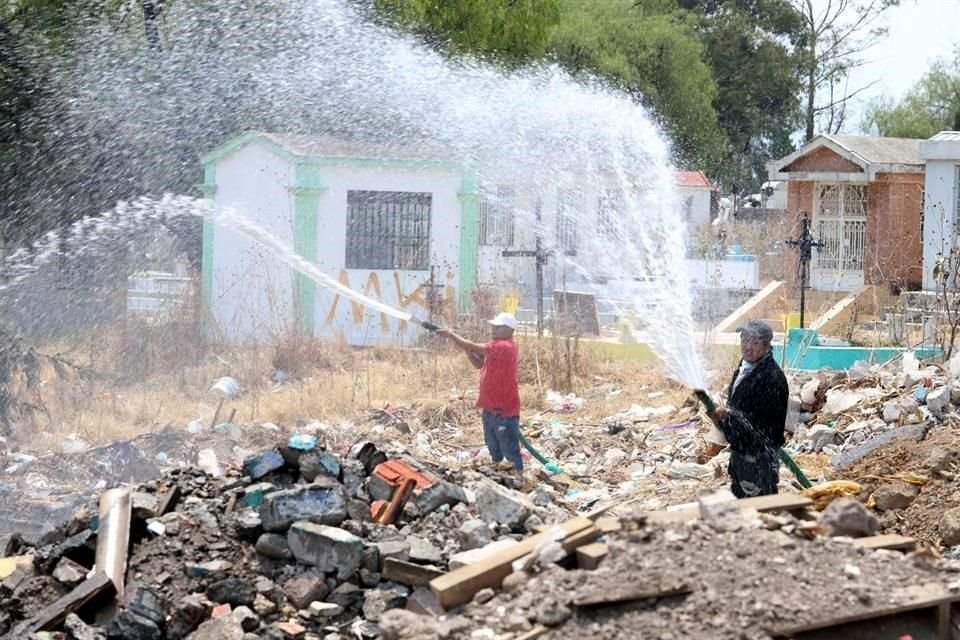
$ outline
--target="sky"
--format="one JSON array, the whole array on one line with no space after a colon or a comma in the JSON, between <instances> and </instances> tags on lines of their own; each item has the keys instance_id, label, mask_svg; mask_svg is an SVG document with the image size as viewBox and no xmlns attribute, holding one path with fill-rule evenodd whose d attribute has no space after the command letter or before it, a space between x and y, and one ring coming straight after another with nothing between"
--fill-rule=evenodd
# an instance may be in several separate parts
<instances>
[{"instance_id":1,"label":"sky","mask_svg":"<svg viewBox=\"0 0 960 640\"><path fill-rule=\"evenodd\" d=\"M860 133L862 107L872 98L886 95L896 99L902 97L924 74L936 59L952 57L954 49L960 42L960 0L901 0L901 5L888 10L885 17L889 32L888 37L864 56L872 62L856 70L851 76L850 86L852 90L877 80L876 85L861 94L863 100L858 101L857 113L847 120L846 133Z\"/></svg>"}]
</instances>

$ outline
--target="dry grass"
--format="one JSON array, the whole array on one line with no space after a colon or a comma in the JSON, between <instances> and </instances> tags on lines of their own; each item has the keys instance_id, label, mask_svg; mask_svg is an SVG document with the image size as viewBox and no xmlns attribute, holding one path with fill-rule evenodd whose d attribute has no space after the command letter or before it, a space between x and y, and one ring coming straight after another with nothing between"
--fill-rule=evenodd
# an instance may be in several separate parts
<instances>
[{"instance_id":1,"label":"dry grass","mask_svg":"<svg viewBox=\"0 0 960 640\"><path fill-rule=\"evenodd\" d=\"M43 346L40 350L78 364L80 370L55 371L49 362L41 370L41 384L28 398L39 410L16 427L17 437L22 448L33 450L56 449L67 435L75 433L96 445L170 427L180 430L194 419L210 427L219 402L207 394L212 383L225 375L235 378L245 390L240 397L226 401L216 422L230 420L240 423L272 422L285 427L316 420L332 423L365 420L368 408L409 407L427 428L454 423L472 438L480 423L474 405L478 374L463 354L444 341L428 334L420 349L358 348L294 336L277 340L274 345L240 348L202 346L192 337L190 327L158 329L130 325L102 329L95 334ZM522 415L548 410L544 399L549 388L587 398L586 408L572 417L580 422L594 423L635 403L645 405L684 404L690 393L668 379L649 350L641 345L618 345L559 338L520 336ZM707 365L723 380L736 365L737 348L715 347L706 350ZM622 393L609 399L598 387L621 387ZM281 385L272 379L278 368L290 377ZM482 341L482 329L465 329L466 336ZM663 391L665 395L651 400L650 393Z\"/></svg>"}]
</instances>

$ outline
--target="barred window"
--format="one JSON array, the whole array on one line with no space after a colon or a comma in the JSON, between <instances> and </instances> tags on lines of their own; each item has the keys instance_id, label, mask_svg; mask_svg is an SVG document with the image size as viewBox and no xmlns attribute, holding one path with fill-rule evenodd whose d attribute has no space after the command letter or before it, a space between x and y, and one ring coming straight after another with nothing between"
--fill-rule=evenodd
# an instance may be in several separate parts
<instances>
[{"instance_id":1,"label":"barred window","mask_svg":"<svg viewBox=\"0 0 960 640\"><path fill-rule=\"evenodd\" d=\"M352 190L347 195L346 269L378 269L429 270L429 255L432 195L428 193Z\"/></svg>"},{"instance_id":2,"label":"barred window","mask_svg":"<svg viewBox=\"0 0 960 640\"><path fill-rule=\"evenodd\" d=\"M486 197L481 201L479 238L481 245L509 247L513 246L514 236L515 204L515 189L511 186L497 186L495 198Z\"/></svg>"},{"instance_id":3,"label":"barred window","mask_svg":"<svg viewBox=\"0 0 960 640\"><path fill-rule=\"evenodd\" d=\"M580 189L570 188L560 188L558 192L558 200L556 226L556 246L566 255L576 255L579 241L578 219L582 213L583 208L583 193Z\"/></svg>"},{"instance_id":4,"label":"barred window","mask_svg":"<svg viewBox=\"0 0 960 640\"><path fill-rule=\"evenodd\" d=\"M602 240L615 241L623 238L621 229L624 206L623 192L619 189L602 190L598 198L598 235Z\"/></svg>"}]
</instances>

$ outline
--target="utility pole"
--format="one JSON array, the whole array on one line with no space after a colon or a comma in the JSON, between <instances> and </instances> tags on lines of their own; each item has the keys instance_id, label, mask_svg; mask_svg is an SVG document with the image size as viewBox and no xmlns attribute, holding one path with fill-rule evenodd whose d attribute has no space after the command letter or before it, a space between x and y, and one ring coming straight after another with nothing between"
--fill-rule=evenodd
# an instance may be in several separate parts
<instances>
[{"instance_id":1,"label":"utility pole","mask_svg":"<svg viewBox=\"0 0 960 640\"><path fill-rule=\"evenodd\" d=\"M542 227L542 200L538 197L535 203L535 218L536 222L535 237L535 246L533 250L503 250L502 257L534 257L536 278L535 284L537 295L537 336L542 339L544 326L543 289L543 268L546 264L551 252L543 248Z\"/></svg>"},{"instance_id":2,"label":"utility pole","mask_svg":"<svg viewBox=\"0 0 960 640\"><path fill-rule=\"evenodd\" d=\"M805 298L805 292L808 282L809 268L809 264L812 259L812 248L820 249L824 246L823 242L815 241L810 231L809 221L806 212L803 212L801 232L799 238L791 240L787 240L787 244L799 248L800 274L800 329L804 328Z\"/></svg>"}]
</instances>

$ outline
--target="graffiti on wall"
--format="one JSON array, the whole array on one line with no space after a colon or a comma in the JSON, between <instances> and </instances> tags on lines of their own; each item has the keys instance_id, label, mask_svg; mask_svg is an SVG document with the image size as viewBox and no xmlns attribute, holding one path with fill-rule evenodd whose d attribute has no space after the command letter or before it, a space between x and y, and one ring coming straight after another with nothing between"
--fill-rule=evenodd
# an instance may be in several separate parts
<instances>
[{"instance_id":1,"label":"graffiti on wall","mask_svg":"<svg viewBox=\"0 0 960 640\"><path fill-rule=\"evenodd\" d=\"M419 317L427 318L432 310L435 316L443 317L448 323L455 319L456 288L454 284L456 274L451 271L446 272L446 282L441 285L443 293L438 295L438 287L431 288L430 282L419 283L409 294L404 291L400 272L394 271L392 275L396 295L389 298L384 297L380 278L377 272L372 271L368 273L362 289L354 286L350 279L350 274L346 269L342 269L338 278L340 283L352 289L361 291L366 296L398 307ZM358 302L347 300L350 307L350 317L354 325L362 325L366 308ZM331 307L326 317L325 326L332 327L341 301L341 295L335 293ZM388 333L390 328L388 315L380 312L380 325L382 333ZM408 322L402 321L400 325L400 332L406 332Z\"/></svg>"}]
</instances>

